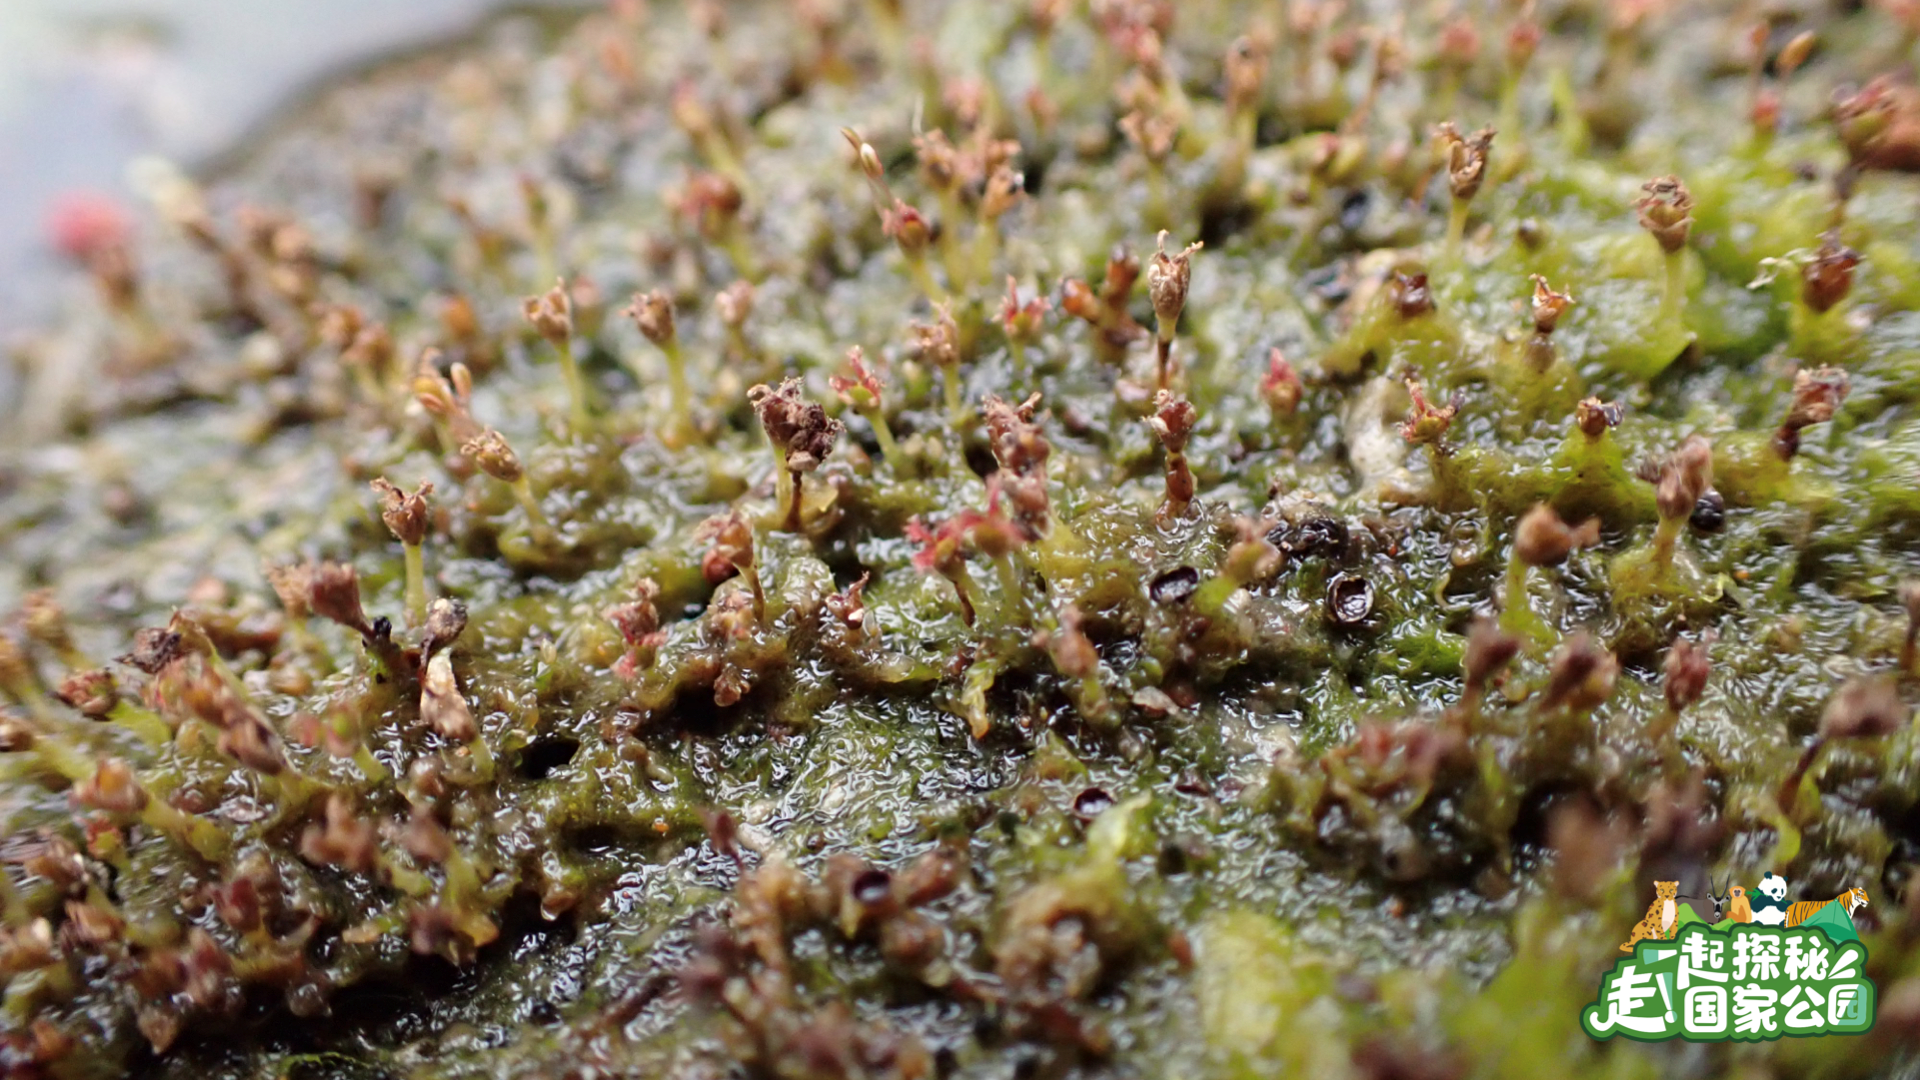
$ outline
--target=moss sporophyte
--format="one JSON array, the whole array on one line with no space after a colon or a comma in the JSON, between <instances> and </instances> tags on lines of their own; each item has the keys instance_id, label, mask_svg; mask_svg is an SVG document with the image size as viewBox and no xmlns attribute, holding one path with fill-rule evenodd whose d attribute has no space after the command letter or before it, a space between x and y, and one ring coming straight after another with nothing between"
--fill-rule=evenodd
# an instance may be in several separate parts
<instances>
[{"instance_id":1,"label":"moss sporophyte","mask_svg":"<svg viewBox=\"0 0 1920 1080\"><path fill-rule=\"evenodd\" d=\"M208 1075L823 1077L1881 1075L1914 1050L1920 426L1912 4L1784 10L1545 3L1484 9L1149 0L612 3L595 12L512 16L488 32L355 74L208 175L144 160L126 202L75 195L48 224L78 283L55 316L9 340L13 393L0 437L0 1071L27 1078ZM1790 878L1780 912L1873 890L1847 910L1879 991L1872 1033L1660 1054L1582 1025L1630 927L1668 933L1657 881L1681 904L1722 904Z\"/></svg>"}]
</instances>

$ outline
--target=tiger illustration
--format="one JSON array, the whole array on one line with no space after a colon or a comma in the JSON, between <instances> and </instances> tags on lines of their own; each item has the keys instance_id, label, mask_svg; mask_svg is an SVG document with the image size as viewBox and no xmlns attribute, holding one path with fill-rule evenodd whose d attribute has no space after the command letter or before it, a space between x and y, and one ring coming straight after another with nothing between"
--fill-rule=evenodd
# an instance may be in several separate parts
<instances>
[{"instance_id":1,"label":"tiger illustration","mask_svg":"<svg viewBox=\"0 0 1920 1080\"><path fill-rule=\"evenodd\" d=\"M1795 902L1787 908L1786 925L1790 927L1797 927L1818 912L1831 904L1844 903L1846 914L1851 918L1856 910L1868 904L1868 898L1864 888L1855 887L1828 901L1803 901Z\"/></svg>"}]
</instances>

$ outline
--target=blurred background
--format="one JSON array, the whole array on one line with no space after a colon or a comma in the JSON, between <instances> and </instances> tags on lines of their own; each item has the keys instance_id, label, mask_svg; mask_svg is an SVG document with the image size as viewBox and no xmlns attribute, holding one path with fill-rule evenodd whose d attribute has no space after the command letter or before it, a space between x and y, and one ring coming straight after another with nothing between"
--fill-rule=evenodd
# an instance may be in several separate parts
<instances>
[{"instance_id":1,"label":"blurred background","mask_svg":"<svg viewBox=\"0 0 1920 1080\"><path fill-rule=\"evenodd\" d=\"M205 166L330 75L469 32L492 10L529 5L498 0L0 0L0 336L44 310L51 294L46 276L59 266L46 244L48 209L61 197L95 192L128 202L127 165L140 155L159 154L192 168Z\"/></svg>"}]
</instances>

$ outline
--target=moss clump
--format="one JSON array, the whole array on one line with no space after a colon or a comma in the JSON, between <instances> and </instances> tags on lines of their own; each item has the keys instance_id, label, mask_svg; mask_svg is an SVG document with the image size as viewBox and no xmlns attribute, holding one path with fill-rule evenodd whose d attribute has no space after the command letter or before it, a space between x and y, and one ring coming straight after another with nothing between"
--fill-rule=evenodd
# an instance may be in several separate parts
<instances>
[{"instance_id":1,"label":"moss clump","mask_svg":"<svg viewBox=\"0 0 1920 1080\"><path fill-rule=\"evenodd\" d=\"M0 841L0 1054L18 1076L672 1076L1349 1075L1873 1074L1904 1059L1913 982L1919 501L1920 237L1910 217L1920 104L1877 72L1906 65L1878 7L1748 31L1741 13L1549 4L1476 17L1223 2L952 3L669 5L500 24L472 42L355 77L207 181L145 167L146 215L95 211L61 236L99 288L18 346L23 385L1 475ZM1862 885L1883 1017L1875 1036L1669 1054L1587 1041L1576 1016L1655 877L1690 889L1773 870L1815 897Z\"/></svg>"}]
</instances>

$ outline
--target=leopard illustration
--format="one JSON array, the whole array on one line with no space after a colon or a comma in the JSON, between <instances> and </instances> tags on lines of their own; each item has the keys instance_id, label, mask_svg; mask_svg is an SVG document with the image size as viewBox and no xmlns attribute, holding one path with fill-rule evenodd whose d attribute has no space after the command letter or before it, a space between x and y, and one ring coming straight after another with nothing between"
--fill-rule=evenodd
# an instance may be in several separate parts
<instances>
[{"instance_id":1,"label":"leopard illustration","mask_svg":"<svg viewBox=\"0 0 1920 1080\"><path fill-rule=\"evenodd\" d=\"M1637 943L1643 940L1670 940L1673 936L1677 921L1677 881L1655 881L1656 895L1644 918L1635 926L1630 937L1619 949L1624 953L1631 953Z\"/></svg>"}]
</instances>

